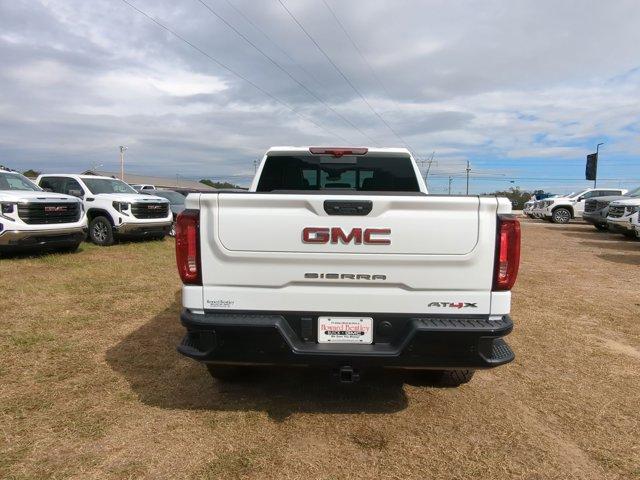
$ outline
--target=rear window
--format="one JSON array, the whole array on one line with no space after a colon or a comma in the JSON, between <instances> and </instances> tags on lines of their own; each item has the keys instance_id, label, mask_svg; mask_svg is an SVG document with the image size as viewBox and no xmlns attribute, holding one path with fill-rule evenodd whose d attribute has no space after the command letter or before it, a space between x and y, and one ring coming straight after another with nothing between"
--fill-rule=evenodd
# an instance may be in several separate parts
<instances>
[{"instance_id":1,"label":"rear window","mask_svg":"<svg viewBox=\"0 0 640 480\"><path fill-rule=\"evenodd\" d=\"M335 190L405 192L418 192L419 188L414 169L409 157L376 157L347 156L336 158L329 156L273 156L267 158L256 191L265 192L280 190Z\"/></svg>"}]
</instances>

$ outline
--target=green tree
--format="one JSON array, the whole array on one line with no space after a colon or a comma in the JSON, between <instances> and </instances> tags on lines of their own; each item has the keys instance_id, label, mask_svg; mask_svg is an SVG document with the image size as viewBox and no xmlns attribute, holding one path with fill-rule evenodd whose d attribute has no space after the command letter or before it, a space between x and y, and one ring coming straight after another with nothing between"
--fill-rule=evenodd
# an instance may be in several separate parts
<instances>
[{"instance_id":1,"label":"green tree","mask_svg":"<svg viewBox=\"0 0 640 480\"><path fill-rule=\"evenodd\" d=\"M214 188L221 189L237 189L241 188L240 186L227 182L215 182L209 179L202 179L201 178L200 183L207 185Z\"/></svg>"},{"instance_id":2,"label":"green tree","mask_svg":"<svg viewBox=\"0 0 640 480\"><path fill-rule=\"evenodd\" d=\"M510 187L509 190L499 191L494 192L489 195L503 197L505 197L509 199L512 203L515 209L520 209L524 208L524 203L529 200L533 193L526 191L522 190L518 187Z\"/></svg>"},{"instance_id":3,"label":"green tree","mask_svg":"<svg viewBox=\"0 0 640 480\"><path fill-rule=\"evenodd\" d=\"M40 175L41 173L41 172L33 170L34 169L30 169L23 172L21 173L25 176L30 178L34 178Z\"/></svg>"}]
</instances>

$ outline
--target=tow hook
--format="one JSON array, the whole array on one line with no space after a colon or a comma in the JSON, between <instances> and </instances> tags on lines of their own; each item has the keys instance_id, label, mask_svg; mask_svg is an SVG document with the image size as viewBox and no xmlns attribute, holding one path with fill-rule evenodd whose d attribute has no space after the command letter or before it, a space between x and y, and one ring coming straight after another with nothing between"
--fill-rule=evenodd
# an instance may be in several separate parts
<instances>
[{"instance_id":1,"label":"tow hook","mask_svg":"<svg viewBox=\"0 0 640 480\"><path fill-rule=\"evenodd\" d=\"M338 379L339 383L348 384L355 383L360 380L360 374L354 370L352 366L343 366L339 368L338 373Z\"/></svg>"}]
</instances>

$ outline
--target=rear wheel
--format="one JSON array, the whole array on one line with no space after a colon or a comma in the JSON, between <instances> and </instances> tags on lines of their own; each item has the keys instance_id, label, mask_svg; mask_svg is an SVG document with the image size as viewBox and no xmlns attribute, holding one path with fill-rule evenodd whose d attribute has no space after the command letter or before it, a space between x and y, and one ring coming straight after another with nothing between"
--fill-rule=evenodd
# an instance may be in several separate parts
<instances>
[{"instance_id":1,"label":"rear wheel","mask_svg":"<svg viewBox=\"0 0 640 480\"><path fill-rule=\"evenodd\" d=\"M443 371L438 371L436 381L438 385L448 387L456 387L463 384L468 383L472 378L475 372L474 370L445 370Z\"/></svg>"},{"instance_id":2,"label":"rear wheel","mask_svg":"<svg viewBox=\"0 0 640 480\"><path fill-rule=\"evenodd\" d=\"M600 231L607 231L608 229L608 225L606 224L594 224L595 228Z\"/></svg>"},{"instance_id":3,"label":"rear wheel","mask_svg":"<svg viewBox=\"0 0 640 480\"><path fill-rule=\"evenodd\" d=\"M568 223L571 219L572 216L570 211L565 208L558 208L553 211L552 215L552 219L553 223L564 224Z\"/></svg>"},{"instance_id":4,"label":"rear wheel","mask_svg":"<svg viewBox=\"0 0 640 480\"><path fill-rule=\"evenodd\" d=\"M94 244L101 246L108 246L114 244L114 235L113 228L109 220L103 216L97 216L90 222L89 231L89 237Z\"/></svg>"}]
</instances>

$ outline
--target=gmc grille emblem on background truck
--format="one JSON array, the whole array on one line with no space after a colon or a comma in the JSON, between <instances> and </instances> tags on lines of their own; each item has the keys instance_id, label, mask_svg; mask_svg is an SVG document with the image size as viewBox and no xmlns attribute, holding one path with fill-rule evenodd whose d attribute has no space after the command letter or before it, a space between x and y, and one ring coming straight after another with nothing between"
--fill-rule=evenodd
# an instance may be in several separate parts
<instances>
[{"instance_id":1,"label":"gmc grille emblem on background truck","mask_svg":"<svg viewBox=\"0 0 640 480\"><path fill-rule=\"evenodd\" d=\"M383 238L391 236L391 229L387 228L352 228L348 235L341 227L305 227L302 232L302 243L325 244L329 243L336 244L340 243L345 244L353 243L357 245L361 244L370 245L391 245L391 238Z\"/></svg>"},{"instance_id":2,"label":"gmc grille emblem on background truck","mask_svg":"<svg viewBox=\"0 0 640 480\"><path fill-rule=\"evenodd\" d=\"M44 210L46 211L44 212L60 212L67 211L67 207L65 206L45 206Z\"/></svg>"}]
</instances>

